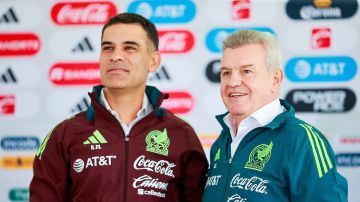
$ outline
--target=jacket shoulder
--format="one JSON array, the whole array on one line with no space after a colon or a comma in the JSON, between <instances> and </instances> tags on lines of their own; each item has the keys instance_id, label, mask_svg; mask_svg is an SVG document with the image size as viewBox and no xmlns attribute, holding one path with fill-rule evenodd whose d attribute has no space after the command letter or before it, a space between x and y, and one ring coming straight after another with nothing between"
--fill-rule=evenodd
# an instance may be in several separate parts
<instances>
[{"instance_id":1,"label":"jacket shoulder","mask_svg":"<svg viewBox=\"0 0 360 202\"><path fill-rule=\"evenodd\" d=\"M167 110L166 109L166 114L165 118L170 122L181 128L185 129L183 130L188 130L194 132L195 134L195 131L192 126L191 126L189 122L188 122L182 117L178 115L176 115L171 112Z\"/></svg>"}]
</instances>

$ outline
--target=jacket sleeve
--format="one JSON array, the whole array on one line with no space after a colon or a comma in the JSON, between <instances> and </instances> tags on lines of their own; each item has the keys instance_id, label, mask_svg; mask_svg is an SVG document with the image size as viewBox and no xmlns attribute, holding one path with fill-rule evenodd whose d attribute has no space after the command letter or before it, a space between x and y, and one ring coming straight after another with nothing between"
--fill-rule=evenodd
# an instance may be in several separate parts
<instances>
[{"instance_id":1,"label":"jacket sleeve","mask_svg":"<svg viewBox=\"0 0 360 202\"><path fill-rule=\"evenodd\" d=\"M192 129L189 133L188 137L189 144L189 148L188 152L184 153L181 158L182 164L182 169L185 176L184 181L184 201L192 201L196 202L201 201L202 194L203 194L206 181L206 174L208 167L208 162L205 154L201 144L197 136Z\"/></svg>"},{"instance_id":2,"label":"jacket sleeve","mask_svg":"<svg viewBox=\"0 0 360 202\"><path fill-rule=\"evenodd\" d=\"M298 202L308 201L327 202L342 202L347 201L348 187L346 179L337 172L336 167L335 155L330 145L324 136L320 132L310 125L306 124L300 124L300 128L304 133L298 135L304 135L301 141L298 141L295 145L293 156L291 160L289 169L290 193L291 201Z\"/></svg>"},{"instance_id":3,"label":"jacket sleeve","mask_svg":"<svg viewBox=\"0 0 360 202\"><path fill-rule=\"evenodd\" d=\"M30 193L30 202L55 201L69 201L68 194L68 187L69 187L67 178L68 174L67 172L68 168L64 159L61 143L58 136L61 132L57 126L56 128L49 132L37 150L33 166L33 177L29 187Z\"/></svg>"}]
</instances>

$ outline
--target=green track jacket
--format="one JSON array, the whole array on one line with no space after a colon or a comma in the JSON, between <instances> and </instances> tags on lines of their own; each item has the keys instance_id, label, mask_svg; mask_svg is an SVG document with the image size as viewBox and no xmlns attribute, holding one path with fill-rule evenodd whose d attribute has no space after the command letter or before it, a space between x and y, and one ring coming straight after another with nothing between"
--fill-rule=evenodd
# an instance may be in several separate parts
<instances>
[{"instance_id":1,"label":"green track jacket","mask_svg":"<svg viewBox=\"0 0 360 202\"><path fill-rule=\"evenodd\" d=\"M236 202L267 202L284 202L288 201L301 202L318 202L347 201L347 180L339 174L336 169L334 152L325 137L314 127L294 117L295 111L291 105L284 100L280 100L287 111L280 114L273 119L270 123L263 127L256 128L247 134L240 143L232 159L231 157L230 144L232 140L229 129L223 120L227 113L216 117L223 128L220 135L211 148L210 159L210 167L207 174L207 181L202 200L205 202Z\"/></svg>"}]
</instances>

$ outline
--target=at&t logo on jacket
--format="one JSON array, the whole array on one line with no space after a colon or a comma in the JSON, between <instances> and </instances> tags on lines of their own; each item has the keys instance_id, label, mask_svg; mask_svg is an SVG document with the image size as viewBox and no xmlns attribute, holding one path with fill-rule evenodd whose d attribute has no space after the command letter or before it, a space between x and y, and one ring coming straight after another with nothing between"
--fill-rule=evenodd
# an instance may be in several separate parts
<instances>
[{"instance_id":1,"label":"at&t logo on jacket","mask_svg":"<svg viewBox=\"0 0 360 202\"><path fill-rule=\"evenodd\" d=\"M73 166L74 171L78 173L82 172L84 168L86 169L90 167L107 166L111 166L112 160L112 159L116 159L116 156L114 155L109 155L105 156L95 156L87 158L86 163L86 165L83 160L79 158L74 161Z\"/></svg>"}]
</instances>

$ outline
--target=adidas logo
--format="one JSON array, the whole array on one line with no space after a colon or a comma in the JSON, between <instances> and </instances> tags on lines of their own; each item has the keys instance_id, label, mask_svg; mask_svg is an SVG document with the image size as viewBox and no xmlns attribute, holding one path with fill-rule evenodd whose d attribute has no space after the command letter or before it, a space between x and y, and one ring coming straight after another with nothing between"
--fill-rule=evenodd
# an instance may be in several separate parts
<instances>
[{"instance_id":1,"label":"adidas logo","mask_svg":"<svg viewBox=\"0 0 360 202\"><path fill-rule=\"evenodd\" d=\"M83 97L78 104L77 103L75 107L71 109L71 113L75 114L76 113L84 111L88 109L90 105L89 100L85 97Z\"/></svg>"},{"instance_id":2,"label":"adidas logo","mask_svg":"<svg viewBox=\"0 0 360 202\"><path fill-rule=\"evenodd\" d=\"M92 52L94 49L91 44L89 38L85 36L72 50L72 52L76 53L77 52L84 52L89 51L87 52Z\"/></svg>"},{"instance_id":3,"label":"adidas logo","mask_svg":"<svg viewBox=\"0 0 360 202\"><path fill-rule=\"evenodd\" d=\"M164 66L161 66L159 70L157 72L153 73L153 75L149 77L149 81L151 82L152 81L158 80L156 81L171 80L171 78L169 74L165 68Z\"/></svg>"},{"instance_id":4,"label":"adidas logo","mask_svg":"<svg viewBox=\"0 0 360 202\"><path fill-rule=\"evenodd\" d=\"M17 83L17 80L12 70L13 69L7 68L7 70L3 73L0 75L0 83L4 83L6 84L13 83Z\"/></svg>"},{"instance_id":5,"label":"adidas logo","mask_svg":"<svg viewBox=\"0 0 360 202\"><path fill-rule=\"evenodd\" d=\"M85 141L83 143L84 145L89 144L104 144L108 142L106 140L98 130L97 130L95 131L94 131L92 135Z\"/></svg>"},{"instance_id":6,"label":"adidas logo","mask_svg":"<svg viewBox=\"0 0 360 202\"><path fill-rule=\"evenodd\" d=\"M7 11L1 16L0 17L0 24L3 23L18 23L19 21L13 9L13 8L10 7L8 11Z\"/></svg>"}]
</instances>

